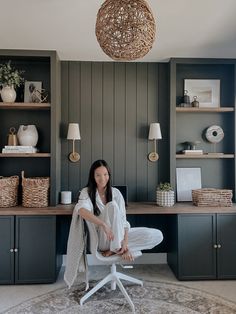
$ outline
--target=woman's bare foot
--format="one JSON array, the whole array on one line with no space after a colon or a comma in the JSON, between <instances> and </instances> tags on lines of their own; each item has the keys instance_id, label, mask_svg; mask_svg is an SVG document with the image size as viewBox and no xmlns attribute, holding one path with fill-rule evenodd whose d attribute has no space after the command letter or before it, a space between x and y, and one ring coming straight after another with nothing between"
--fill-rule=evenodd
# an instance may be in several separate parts
<instances>
[{"instance_id":1,"label":"woman's bare foot","mask_svg":"<svg viewBox=\"0 0 236 314\"><path fill-rule=\"evenodd\" d=\"M129 261L133 261L134 259L133 255L132 254L128 249L126 252L121 255L124 260Z\"/></svg>"},{"instance_id":2,"label":"woman's bare foot","mask_svg":"<svg viewBox=\"0 0 236 314\"><path fill-rule=\"evenodd\" d=\"M101 252L101 253L104 257L108 257L113 255L116 254L115 252L109 250L105 251Z\"/></svg>"}]
</instances>

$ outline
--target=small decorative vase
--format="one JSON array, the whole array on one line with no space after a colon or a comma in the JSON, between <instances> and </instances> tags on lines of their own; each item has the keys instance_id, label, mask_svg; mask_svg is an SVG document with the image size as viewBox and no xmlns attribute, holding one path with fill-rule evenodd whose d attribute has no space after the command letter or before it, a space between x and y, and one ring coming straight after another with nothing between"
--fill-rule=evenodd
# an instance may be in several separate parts
<instances>
[{"instance_id":1,"label":"small decorative vase","mask_svg":"<svg viewBox=\"0 0 236 314\"><path fill-rule=\"evenodd\" d=\"M11 86L6 85L6 86L3 87L1 91L1 95L2 101L7 103L11 103L15 102L16 96L16 92L13 85Z\"/></svg>"},{"instance_id":2,"label":"small decorative vase","mask_svg":"<svg viewBox=\"0 0 236 314\"><path fill-rule=\"evenodd\" d=\"M18 140L20 144L20 145L27 146L36 146L38 141L38 133L35 125L28 125L26 126L22 125L21 124L17 133Z\"/></svg>"},{"instance_id":3,"label":"small decorative vase","mask_svg":"<svg viewBox=\"0 0 236 314\"><path fill-rule=\"evenodd\" d=\"M158 206L165 207L170 207L174 205L175 199L174 191L165 191L157 190L156 195L156 201Z\"/></svg>"}]
</instances>

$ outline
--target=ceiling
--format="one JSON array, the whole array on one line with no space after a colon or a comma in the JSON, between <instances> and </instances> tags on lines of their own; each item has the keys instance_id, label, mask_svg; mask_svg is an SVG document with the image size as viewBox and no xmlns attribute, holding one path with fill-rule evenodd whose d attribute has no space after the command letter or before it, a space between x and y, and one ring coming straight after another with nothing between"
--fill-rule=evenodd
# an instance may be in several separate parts
<instances>
[{"instance_id":1,"label":"ceiling","mask_svg":"<svg viewBox=\"0 0 236 314\"><path fill-rule=\"evenodd\" d=\"M5 0L1 2L0 35L0 49L19 49L56 50L61 60L98 61L114 61L103 53L96 39L95 30L96 14L103 1L99 0ZM199 57L222 58L236 58L236 0L147 0L156 20L157 30L156 39L152 49L144 58L136 60L145 62L168 61L170 57Z\"/></svg>"}]
</instances>

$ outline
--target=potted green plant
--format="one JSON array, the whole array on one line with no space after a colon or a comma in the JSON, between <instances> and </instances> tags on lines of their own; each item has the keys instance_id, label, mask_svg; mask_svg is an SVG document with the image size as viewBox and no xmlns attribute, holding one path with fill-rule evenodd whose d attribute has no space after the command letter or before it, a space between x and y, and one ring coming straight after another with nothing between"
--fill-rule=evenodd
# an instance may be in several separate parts
<instances>
[{"instance_id":1,"label":"potted green plant","mask_svg":"<svg viewBox=\"0 0 236 314\"><path fill-rule=\"evenodd\" d=\"M156 196L157 205L164 207L169 207L173 206L175 202L175 198L174 191L170 183L168 182L161 183L158 185L157 189Z\"/></svg>"},{"instance_id":2,"label":"potted green plant","mask_svg":"<svg viewBox=\"0 0 236 314\"><path fill-rule=\"evenodd\" d=\"M4 64L0 64L0 84L2 88L1 91L1 97L4 103L5 102L14 102L16 98L16 95L15 88L18 87L24 82L24 78L22 76L23 71L15 69L11 64L11 61L8 61L8 62Z\"/></svg>"}]
</instances>

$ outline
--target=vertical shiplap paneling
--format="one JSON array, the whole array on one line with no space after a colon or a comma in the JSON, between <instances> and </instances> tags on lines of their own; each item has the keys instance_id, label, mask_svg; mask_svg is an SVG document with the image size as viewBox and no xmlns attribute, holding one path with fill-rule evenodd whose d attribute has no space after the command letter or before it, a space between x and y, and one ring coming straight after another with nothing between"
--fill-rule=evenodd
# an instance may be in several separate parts
<instances>
[{"instance_id":1,"label":"vertical shiplap paneling","mask_svg":"<svg viewBox=\"0 0 236 314\"><path fill-rule=\"evenodd\" d=\"M92 76L91 78L92 72L92 62L82 62L81 65L81 157L81 186L85 186L87 182L88 178L88 171L91 165L92 161L92 126L91 128L92 122Z\"/></svg>"},{"instance_id":2,"label":"vertical shiplap paneling","mask_svg":"<svg viewBox=\"0 0 236 314\"><path fill-rule=\"evenodd\" d=\"M137 196L137 135L137 86L136 82L137 74L137 67L136 63L127 63L126 66L126 162L125 160L126 166L126 183L129 188L128 193L129 200L135 200Z\"/></svg>"},{"instance_id":3,"label":"vertical shiplap paneling","mask_svg":"<svg viewBox=\"0 0 236 314\"><path fill-rule=\"evenodd\" d=\"M148 110L148 132L150 123L157 122L159 122L158 111L158 84L157 80L158 74L158 67L156 63L149 63L148 66L148 75L147 79L148 91L147 90L148 96L148 104L147 102ZM156 190L158 179L158 165L159 161L155 162L152 162L148 161L148 178L147 182L148 200L151 201L155 200L156 194ZM153 141L148 141L148 152L149 152L153 151L154 147ZM157 142L157 153L158 151L158 140Z\"/></svg>"},{"instance_id":4,"label":"vertical shiplap paneling","mask_svg":"<svg viewBox=\"0 0 236 314\"><path fill-rule=\"evenodd\" d=\"M69 167L68 158L68 149L69 144L67 138L66 140L67 134L68 125L69 103L69 66L68 62L62 62L61 65L61 90L62 92L61 97L62 95L61 102L61 117L62 117L60 133L61 143L61 176L62 180L61 185L61 190L68 190L69 188L69 184L68 165Z\"/></svg>"},{"instance_id":5,"label":"vertical shiplap paneling","mask_svg":"<svg viewBox=\"0 0 236 314\"><path fill-rule=\"evenodd\" d=\"M95 159L104 158L109 164L114 177L113 184L128 184L130 201L155 200L155 189L159 179L163 180L164 174L168 173L168 137L169 116L168 105L168 69L167 65L162 65L160 73L160 64L144 63L120 63L108 62L104 63L82 62L66 62L62 68L62 128L65 138L69 122L80 122L81 141L76 141L76 148L82 157L78 163L73 164L68 161L67 156L72 148L72 142L64 140L62 147L62 189L72 189L74 196L87 183L88 173L91 164ZM158 149L160 156L158 163L150 163L147 159L147 155L153 148L153 143L148 142L148 129L150 122L160 121L163 135L163 140L158 141Z\"/></svg>"},{"instance_id":6,"label":"vertical shiplap paneling","mask_svg":"<svg viewBox=\"0 0 236 314\"><path fill-rule=\"evenodd\" d=\"M81 88L80 90L81 82L81 78L80 74L81 68L81 62L69 62L69 82L68 80L69 88L69 104L68 123L80 123L80 113L81 105L80 100ZM72 163L70 161L68 166L69 172L69 182L68 189L72 191L73 195L74 200L77 196L79 188L80 171L81 167L80 166L80 162ZM80 141L76 140L75 143L75 150L81 154L81 148ZM69 144L69 154L72 150L72 142L70 139Z\"/></svg>"},{"instance_id":7,"label":"vertical shiplap paneling","mask_svg":"<svg viewBox=\"0 0 236 314\"><path fill-rule=\"evenodd\" d=\"M148 121L147 112L147 64L143 63L138 63L137 66L137 170L136 168L137 174L137 201L147 200L147 194L148 196L147 187L147 179L148 181L147 172L147 163L148 165L147 156L147 149L148 144L147 140L148 132L148 126L147 119Z\"/></svg>"},{"instance_id":8,"label":"vertical shiplap paneling","mask_svg":"<svg viewBox=\"0 0 236 314\"><path fill-rule=\"evenodd\" d=\"M102 149L103 153L103 157L108 163L113 174L114 170L113 156L114 148L114 63L110 62L106 62L108 63L103 63L103 132L102 141L103 145Z\"/></svg>"},{"instance_id":9,"label":"vertical shiplap paneling","mask_svg":"<svg viewBox=\"0 0 236 314\"><path fill-rule=\"evenodd\" d=\"M92 112L91 130L92 134L91 141L92 157L92 161L103 158L102 157L102 132L103 118L102 93L102 89L103 83L102 79L103 67L102 63L92 63L92 95L91 93L92 101Z\"/></svg>"},{"instance_id":10,"label":"vertical shiplap paneling","mask_svg":"<svg viewBox=\"0 0 236 314\"><path fill-rule=\"evenodd\" d=\"M126 91L125 72L125 63L115 63L115 75L114 80L115 84L114 89L114 145L114 170L113 174L114 184L121 185L125 183L125 170L126 172L125 158L126 140L125 136L126 132L126 128L125 119L126 121L125 113L126 115L125 106L125 95Z\"/></svg>"}]
</instances>

